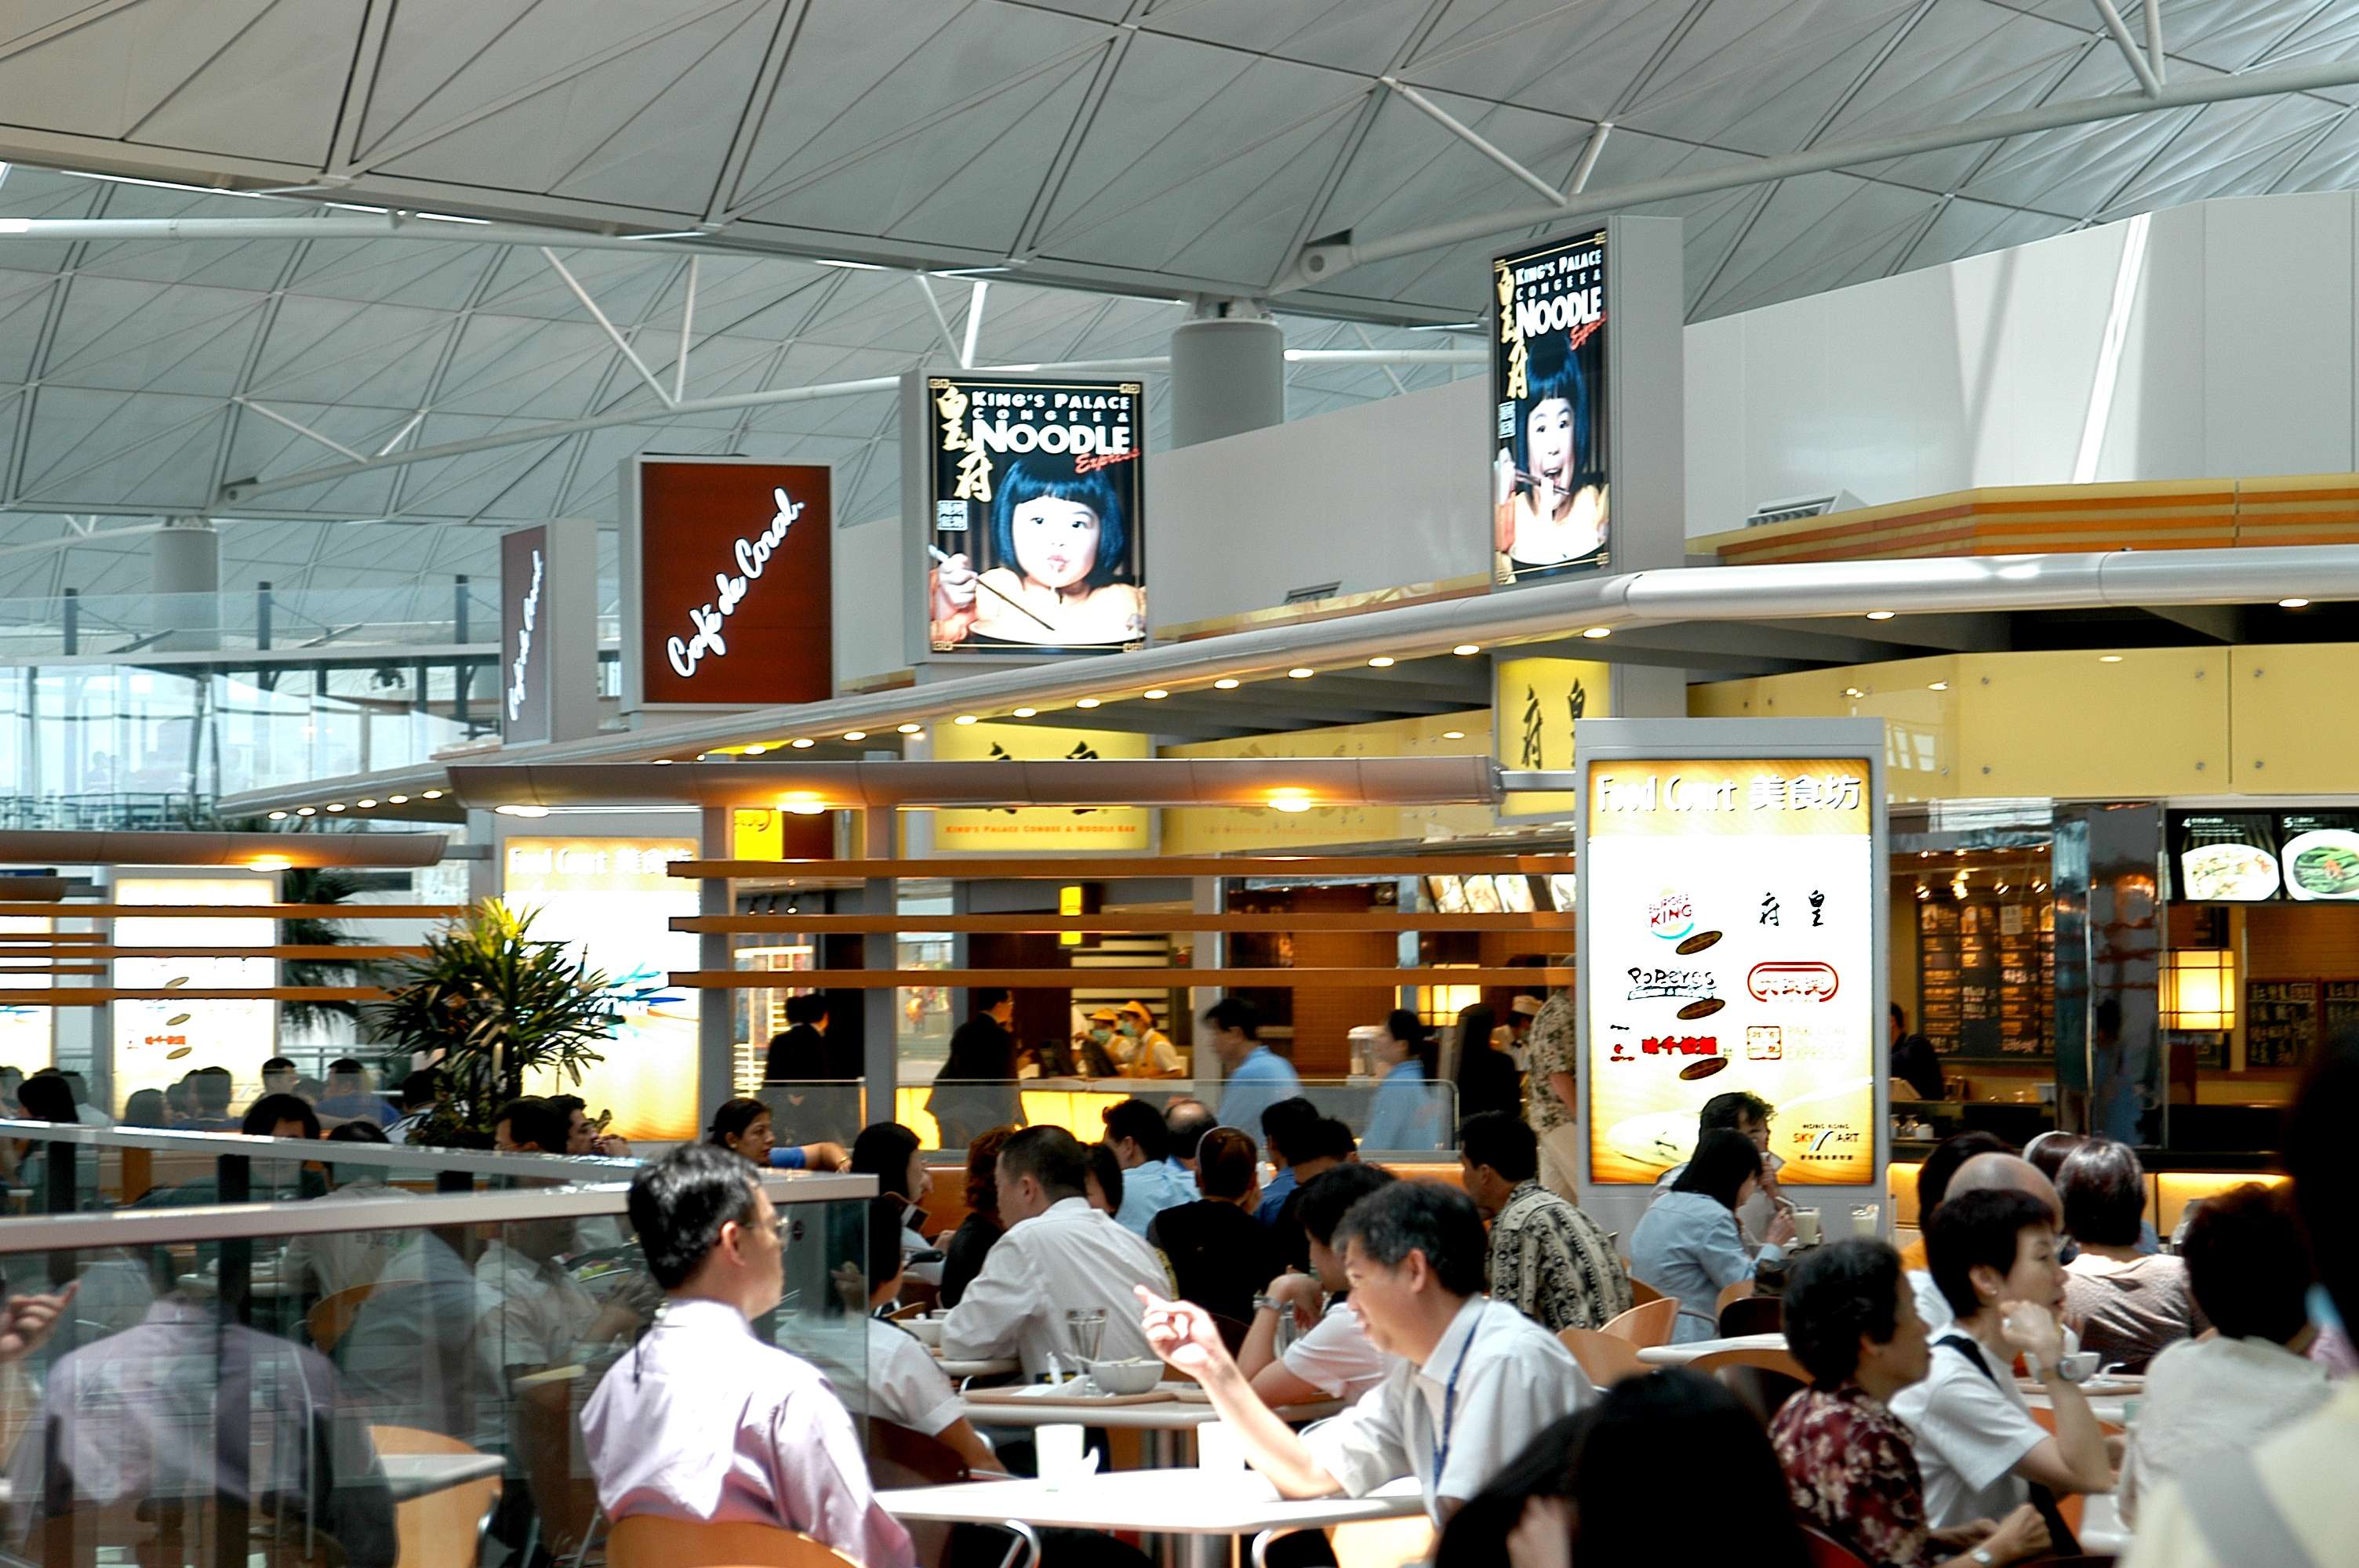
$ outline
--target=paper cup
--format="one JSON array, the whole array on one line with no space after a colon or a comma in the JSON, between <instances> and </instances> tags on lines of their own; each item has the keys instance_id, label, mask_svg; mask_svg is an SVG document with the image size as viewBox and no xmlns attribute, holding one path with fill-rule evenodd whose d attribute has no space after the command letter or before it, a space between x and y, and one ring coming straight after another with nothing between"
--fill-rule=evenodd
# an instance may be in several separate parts
<instances>
[{"instance_id":1,"label":"paper cup","mask_svg":"<svg viewBox=\"0 0 2359 1568\"><path fill-rule=\"evenodd\" d=\"M1792 1212L1797 1244L1805 1248L1819 1245L1822 1238L1821 1210L1814 1207L1806 1208L1797 1207Z\"/></svg>"},{"instance_id":2,"label":"paper cup","mask_svg":"<svg viewBox=\"0 0 2359 1568\"><path fill-rule=\"evenodd\" d=\"M1239 1433L1223 1421L1213 1421L1196 1427L1198 1467L1205 1472L1237 1472L1247 1467L1245 1449Z\"/></svg>"},{"instance_id":3,"label":"paper cup","mask_svg":"<svg viewBox=\"0 0 2359 1568\"><path fill-rule=\"evenodd\" d=\"M1071 1484L1086 1475L1084 1452L1085 1428L1078 1424L1052 1423L1039 1425L1034 1432L1038 1478L1052 1487Z\"/></svg>"}]
</instances>

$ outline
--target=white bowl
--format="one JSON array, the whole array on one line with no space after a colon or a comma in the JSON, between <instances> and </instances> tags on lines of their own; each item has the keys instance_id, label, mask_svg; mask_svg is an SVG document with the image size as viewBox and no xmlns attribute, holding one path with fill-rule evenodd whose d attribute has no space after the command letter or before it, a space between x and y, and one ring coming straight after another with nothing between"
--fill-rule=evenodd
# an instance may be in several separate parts
<instances>
[{"instance_id":1,"label":"white bowl","mask_svg":"<svg viewBox=\"0 0 2359 1568\"><path fill-rule=\"evenodd\" d=\"M928 1346L940 1346L944 1323L940 1318L916 1317L901 1320L898 1325Z\"/></svg>"},{"instance_id":2,"label":"white bowl","mask_svg":"<svg viewBox=\"0 0 2359 1568\"><path fill-rule=\"evenodd\" d=\"M1120 1360L1097 1360L1087 1363L1091 1377L1103 1391L1114 1395L1133 1395L1151 1391L1161 1379L1163 1363L1154 1358L1131 1358Z\"/></svg>"}]
</instances>

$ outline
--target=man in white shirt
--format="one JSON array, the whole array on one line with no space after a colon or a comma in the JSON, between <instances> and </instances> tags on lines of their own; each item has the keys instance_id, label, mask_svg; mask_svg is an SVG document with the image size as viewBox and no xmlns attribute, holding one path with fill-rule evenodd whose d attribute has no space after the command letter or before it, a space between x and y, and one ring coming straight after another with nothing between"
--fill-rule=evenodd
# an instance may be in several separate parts
<instances>
[{"instance_id":1,"label":"man in white shirt","mask_svg":"<svg viewBox=\"0 0 2359 1568\"><path fill-rule=\"evenodd\" d=\"M668 1303L655 1324L603 1377L582 1411L581 1432L603 1511L610 1520L637 1515L713 1522L746 1521L802 1530L871 1568L911 1568L912 1552L907 1530L875 1502L854 1425L816 1367L756 1338L748 1322L777 1306L784 1287L779 1217L744 1159L709 1143L681 1144L633 1180L629 1217Z\"/></svg>"},{"instance_id":2,"label":"man in white shirt","mask_svg":"<svg viewBox=\"0 0 2359 1568\"><path fill-rule=\"evenodd\" d=\"M838 1387L848 1409L874 1419L880 1419L946 1444L973 1470L997 1472L1001 1468L994 1453L969 1421L964 1403L926 1346L908 1331L872 1314L895 1299L902 1281L900 1260L901 1204L889 1194L871 1200L868 1214L868 1258L888 1260L884 1277L868 1281L858 1268L850 1266L839 1275L839 1286L848 1286L843 1305L865 1316L866 1386Z\"/></svg>"},{"instance_id":3,"label":"man in white shirt","mask_svg":"<svg viewBox=\"0 0 2359 1568\"><path fill-rule=\"evenodd\" d=\"M2043 1172L2022 1157L1999 1151L1974 1155L1959 1166L1943 1191L1942 1201L1972 1192L2007 1191L2026 1193L2040 1200L2048 1207L2059 1234L2062 1232L2062 1206L2055 1186ZM1920 1317L1935 1335L1950 1326L1953 1311L1929 1268L1908 1272ZM1930 1216L1919 1213L1920 1227Z\"/></svg>"},{"instance_id":4,"label":"man in white shirt","mask_svg":"<svg viewBox=\"0 0 2359 1568\"><path fill-rule=\"evenodd\" d=\"M945 1322L940 1347L946 1359L984 1359L1016 1355L1027 1378L1048 1370L1051 1355L1069 1361L1073 1350L1065 1326L1068 1311L1099 1309L1107 1314L1098 1357L1106 1359L1134 1358L1148 1353L1130 1292L1141 1285L1160 1292L1170 1287L1164 1267L1146 1242L1087 1204L1089 1155L1083 1145L1063 1128L1038 1125L1014 1134L1001 1148L995 1176L1001 1218L1007 1227Z\"/></svg>"},{"instance_id":5,"label":"man in white shirt","mask_svg":"<svg viewBox=\"0 0 2359 1568\"><path fill-rule=\"evenodd\" d=\"M1889 1408L1915 1432L1929 1526L1936 1531L2006 1516L2027 1500L2040 1509L2060 1553L2071 1554L2070 1533L2053 1509L2054 1492L2110 1492L2114 1476L2104 1437L2077 1381L2062 1369L2064 1281L2051 1215L2036 1197L2015 1190L1951 1195L1926 1224L1927 1249L1935 1277L1955 1314L1951 1327L1933 1340L1931 1369L1924 1380L1895 1394ZM2035 1420L2015 1380L2011 1365L2020 1352L2050 1399L2056 1428L2052 1433Z\"/></svg>"},{"instance_id":6,"label":"man in white shirt","mask_svg":"<svg viewBox=\"0 0 2359 1568\"><path fill-rule=\"evenodd\" d=\"M1336 1166L1300 1187L1293 1210L1304 1232L1313 1273L1288 1272L1272 1281L1261 1298L1237 1358L1256 1396L1276 1408L1334 1397L1354 1401L1386 1379L1397 1359L1375 1346L1349 1297L1344 1263L1332 1245L1334 1230L1355 1202L1398 1179L1382 1167L1353 1162ZM1293 1305L1299 1336L1281 1353L1276 1344L1280 1307Z\"/></svg>"},{"instance_id":7,"label":"man in white shirt","mask_svg":"<svg viewBox=\"0 0 2359 1568\"><path fill-rule=\"evenodd\" d=\"M1252 1465L1287 1498L1308 1498L1344 1492L1357 1498L1405 1475L1417 1477L1429 1516L1440 1523L1505 1468L1541 1429L1594 1399L1596 1390L1559 1341L1514 1308L1483 1294L1484 1239L1480 1217L1465 1195L1433 1183L1396 1182L1356 1202L1338 1227L1352 1297L1374 1345L1402 1358L1385 1379L1346 1411L1307 1433L1296 1434L1256 1394L1224 1348L1212 1318L1201 1308L1140 1289L1146 1336L1158 1355L1201 1381L1226 1424L1239 1434Z\"/></svg>"},{"instance_id":8,"label":"man in white shirt","mask_svg":"<svg viewBox=\"0 0 2359 1568\"><path fill-rule=\"evenodd\" d=\"M1119 1225L1143 1238L1157 1213L1195 1201L1199 1195L1192 1178L1169 1162L1169 1138L1164 1114L1150 1104L1134 1098L1115 1103L1103 1112L1107 1142L1123 1172L1123 1197L1114 1216ZM1194 1145L1186 1151L1192 1163Z\"/></svg>"}]
</instances>

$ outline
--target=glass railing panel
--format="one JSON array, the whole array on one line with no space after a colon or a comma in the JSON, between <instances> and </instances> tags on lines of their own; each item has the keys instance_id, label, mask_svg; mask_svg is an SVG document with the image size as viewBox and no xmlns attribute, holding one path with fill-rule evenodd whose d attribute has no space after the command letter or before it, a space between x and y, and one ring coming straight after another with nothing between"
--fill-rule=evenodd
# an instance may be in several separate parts
<instances>
[{"instance_id":1,"label":"glass railing panel","mask_svg":"<svg viewBox=\"0 0 2359 1568\"><path fill-rule=\"evenodd\" d=\"M574 1560L597 1516L583 1414L601 1381L631 1357L665 1304L627 1223L624 1185L555 1184L483 1194L397 1197L365 1181L343 1181L318 1198L277 1204L0 1220L0 1263L21 1329L32 1295L61 1299L53 1326L27 1355L0 1358L0 1453L12 1506L1 1550L47 1563L332 1563L392 1568L442 1519L463 1515L451 1561L476 1561L471 1530L483 1519L501 1555ZM767 1182L782 1236L782 1301L749 1325L754 1335L817 1364L842 1389L866 1383L864 1181L840 1177Z\"/></svg>"},{"instance_id":2,"label":"glass railing panel","mask_svg":"<svg viewBox=\"0 0 2359 1568\"><path fill-rule=\"evenodd\" d=\"M1013 1080L950 1080L901 1084L895 1092L894 1118L918 1133L923 1147L931 1150L962 1150L974 1134L998 1125L1057 1125L1088 1142L1103 1138L1103 1111L1124 1098L1137 1098L1164 1109L1180 1098L1200 1099L1219 1117L1225 1113L1259 1140L1259 1110L1275 1098L1255 1084L1233 1101L1231 1087L1219 1080L1036 1077ZM1299 1091L1326 1117L1343 1122L1364 1152L1423 1153L1454 1151L1458 1119L1456 1085L1406 1076L1400 1078L1304 1078Z\"/></svg>"}]
</instances>

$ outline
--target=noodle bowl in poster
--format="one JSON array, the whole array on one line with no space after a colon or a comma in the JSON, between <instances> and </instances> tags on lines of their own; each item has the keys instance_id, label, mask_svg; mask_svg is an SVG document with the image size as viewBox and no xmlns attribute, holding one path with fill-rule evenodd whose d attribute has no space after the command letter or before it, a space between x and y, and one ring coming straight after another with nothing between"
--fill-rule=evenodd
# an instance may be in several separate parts
<instances>
[{"instance_id":1,"label":"noodle bowl in poster","mask_svg":"<svg viewBox=\"0 0 2359 1568\"><path fill-rule=\"evenodd\" d=\"M933 377L925 384L929 477L926 592L929 650L934 653L1114 652L1143 645L1147 633L1142 497L1143 386L1136 383L1059 383Z\"/></svg>"},{"instance_id":2,"label":"noodle bowl in poster","mask_svg":"<svg viewBox=\"0 0 2359 1568\"><path fill-rule=\"evenodd\" d=\"M1498 325L1492 351L1496 419L1493 494L1495 581L1503 585L1604 568L1611 555L1605 387L1606 232L1590 234L1494 261Z\"/></svg>"}]
</instances>

